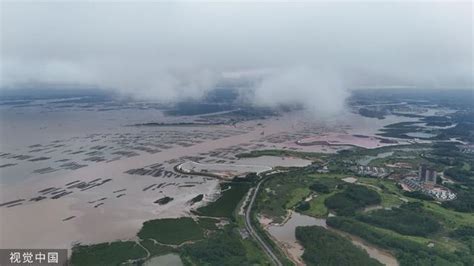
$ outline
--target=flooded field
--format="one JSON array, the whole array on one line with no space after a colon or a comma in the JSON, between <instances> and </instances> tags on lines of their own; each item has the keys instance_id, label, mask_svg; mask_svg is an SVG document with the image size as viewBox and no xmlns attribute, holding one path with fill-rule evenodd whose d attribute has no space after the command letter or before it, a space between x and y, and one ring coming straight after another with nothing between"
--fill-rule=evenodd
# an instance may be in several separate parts
<instances>
[{"instance_id":1,"label":"flooded field","mask_svg":"<svg viewBox=\"0 0 474 266\"><path fill-rule=\"evenodd\" d=\"M365 148L373 148L390 145L398 144L398 142L394 141L389 142L385 139L377 137L362 135L335 134L334 134L321 134L321 135L313 137L302 139L297 141L296 144L303 146L323 145L332 146L355 146Z\"/></svg>"},{"instance_id":2,"label":"flooded field","mask_svg":"<svg viewBox=\"0 0 474 266\"><path fill-rule=\"evenodd\" d=\"M311 164L311 161L297 158L269 156L262 156L257 158L245 158L229 163L200 163L191 161L180 164L177 168L185 173L194 174L209 174L218 176L224 179L231 179L236 176L243 176L249 173L259 173L272 170L275 166L288 167L302 167Z\"/></svg>"},{"instance_id":3,"label":"flooded field","mask_svg":"<svg viewBox=\"0 0 474 266\"><path fill-rule=\"evenodd\" d=\"M303 159L290 157L263 156L256 158L242 158L237 161L238 164L248 164L261 165L268 166L273 168L278 166L283 167L302 167L307 166L311 164L311 161Z\"/></svg>"},{"instance_id":4,"label":"flooded field","mask_svg":"<svg viewBox=\"0 0 474 266\"><path fill-rule=\"evenodd\" d=\"M166 255L165 255L154 257L148 260L144 263L144 266L159 266L163 265L172 266L182 266L183 264L179 256L175 254L168 254Z\"/></svg>"},{"instance_id":5,"label":"flooded field","mask_svg":"<svg viewBox=\"0 0 474 266\"><path fill-rule=\"evenodd\" d=\"M419 138L431 138L436 136L436 134L429 133L423 132L412 132L405 134L410 137Z\"/></svg>"},{"instance_id":6,"label":"flooded field","mask_svg":"<svg viewBox=\"0 0 474 266\"><path fill-rule=\"evenodd\" d=\"M288 149L304 151L333 152L348 147L327 145L307 146L296 145L296 141L325 134L335 134L345 140L345 135L362 134L367 135L374 134L379 128L360 128L361 121L376 120L353 115L336 118L329 123L300 112L287 113L279 116L240 122L234 125L219 124L203 126L199 125L173 126L176 122L196 120L200 117L169 117L156 110L140 110L126 111L118 109L104 112L100 117L84 110L72 110L61 112L25 108L2 110L2 124L0 158L0 181L1 185L0 202L0 213L2 220L0 227L1 240L0 247L5 248L13 246L19 247L40 248L46 246L53 248L68 248L77 243L85 244L133 238L143 222L150 219L185 216L191 215L189 210L200 207L202 203L190 205L189 200L203 193L206 202L213 198L221 181L215 178L193 175L174 171L175 166L183 163L192 170L223 173L227 176L254 171L264 171L276 166L304 166L311 162L293 158L268 157L237 159L235 155L253 150L274 149ZM171 126L130 126L139 123L146 123L151 121L170 123ZM164 197L171 197L171 201L161 204ZM43 119L35 119L40 112ZM394 121L389 119L381 125Z\"/></svg>"},{"instance_id":7,"label":"flooded field","mask_svg":"<svg viewBox=\"0 0 474 266\"><path fill-rule=\"evenodd\" d=\"M177 167L185 173L194 174L210 174L218 176L221 178L231 180L235 176L239 176L247 174L252 172L259 173L273 169L268 166L251 165L235 164L203 164L195 162L185 162Z\"/></svg>"}]
</instances>

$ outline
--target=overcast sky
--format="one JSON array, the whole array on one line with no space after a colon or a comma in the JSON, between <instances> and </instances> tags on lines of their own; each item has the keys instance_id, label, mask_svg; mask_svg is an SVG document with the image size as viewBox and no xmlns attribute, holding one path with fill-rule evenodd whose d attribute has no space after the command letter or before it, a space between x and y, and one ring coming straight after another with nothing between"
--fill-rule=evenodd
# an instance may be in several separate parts
<instances>
[{"instance_id":1,"label":"overcast sky","mask_svg":"<svg viewBox=\"0 0 474 266\"><path fill-rule=\"evenodd\" d=\"M266 105L285 103L302 103L312 108L338 111L349 88L357 87L408 86L435 88L473 87L473 54L472 3L447 1L439 2L366 2L239 3L208 3L198 2L156 3L78 2L61 3L11 2L1 1L1 86L6 87L28 82L91 84L135 95L165 101L186 97L198 98L225 77L254 74L262 81L255 83L255 103Z\"/></svg>"}]
</instances>

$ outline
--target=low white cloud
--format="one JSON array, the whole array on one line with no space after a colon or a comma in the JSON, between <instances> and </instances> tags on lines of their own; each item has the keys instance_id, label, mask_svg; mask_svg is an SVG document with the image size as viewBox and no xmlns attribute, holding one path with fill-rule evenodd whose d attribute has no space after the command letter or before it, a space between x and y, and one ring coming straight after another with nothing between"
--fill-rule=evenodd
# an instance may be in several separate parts
<instances>
[{"instance_id":1,"label":"low white cloud","mask_svg":"<svg viewBox=\"0 0 474 266\"><path fill-rule=\"evenodd\" d=\"M124 2L2 2L0 21L1 43L1 87L12 87L26 82L68 83L93 85L141 98L168 101L192 98L197 100L222 80L251 73L252 78L261 81L253 83L254 95L247 100L260 105L299 104L318 113L332 113L342 109L349 88L365 86L405 86L446 88L473 87L472 2L336 2L260 3Z\"/></svg>"},{"instance_id":2,"label":"low white cloud","mask_svg":"<svg viewBox=\"0 0 474 266\"><path fill-rule=\"evenodd\" d=\"M258 105L269 106L274 107L280 105L289 105L287 104L301 105L316 114L324 115L337 113L344 109L345 100L348 95L347 89L342 82L341 77L331 71L314 69L303 67L296 67L294 68L284 69L272 72L264 77L255 88L253 102Z\"/></svg>"}]
</instances>

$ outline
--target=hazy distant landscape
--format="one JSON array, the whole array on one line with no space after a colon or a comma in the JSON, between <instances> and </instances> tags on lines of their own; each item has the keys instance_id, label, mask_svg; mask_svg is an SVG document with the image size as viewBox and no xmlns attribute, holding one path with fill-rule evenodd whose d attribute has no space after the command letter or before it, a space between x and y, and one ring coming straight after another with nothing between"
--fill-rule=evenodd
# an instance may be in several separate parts
<instances>
[{"instance_id":1,"label":"hazy distant landscape","mask_svg":"<svg viewBox=\"0 0 474 266\"><path fill-rule=\"evenodd\" d=\"M239 104L236 98L214 98L198 103L191 103L192 109L182 108L183 104L164 105L153 102L117 99L115 94L76 90L55 91L28 96L4 95L0 101L2 118L1 182L2 246L67 247L72 250L71 263L79 265L101 264L109 257L117 261L146 261L156 256L171 253L180 255L171 260L225 263L201 247L204 241L230 244L215 247L233 256L224 259L237 260L241 263L272 263L249 233L255 230L271 246L280 262L310 263L312 248L319 255L325 244L302 240L296 230L296 237L284 237L300 226L321 225L339 230L323 233L342 243L336 246L348 255L340 259L356 259L369 263L409 264L413 261L430 259L417 250L433 245L437 260L465 263L471 260L468 234L457 237L458 232L468 232L472 226L473 197L471 183L473 155L472 90L427 91L355 90L349 99L347 112L327 120L313 120L311 114L299 107L263 109ZM426 164L439 172L434 187L419 181L419 167ZM35 229L21 235L15 234L19 226ZM250 229L245 221L247 210L254 229ZM415 219L422 219L419 229L413 228ZM444 198L435 192L452 194L454 198ZM24 219L36 213L44 213L31 220ZM245 256L234 254L236 245ZM249 199L255 194L255 202L249 207ZM388 243L378 241L385 233ZM106 250L98 242L109 242ZM374 240L366 234L380 234ZM324 252L330 262L334 256ZM213 108L224 103L226 108ZM222 94L233 95L230 89Z\"/></svg>"},{"instance_id":2,"label":"hazy distant landscape","mask_svg":"<svg viewBox=\"0 0 474 266\"><path fill-rule=\"evenodd\" d=\"M474 99L472 3L468 1L376 2L350 1L257 2L247 1L218 2L188 1L159 2L147 1L122 2L94 1L37 2L0 0L0 265L150 266L237 265L357 266L362 265L414 266L474 266Z\"/></svg>"}]
</instances>

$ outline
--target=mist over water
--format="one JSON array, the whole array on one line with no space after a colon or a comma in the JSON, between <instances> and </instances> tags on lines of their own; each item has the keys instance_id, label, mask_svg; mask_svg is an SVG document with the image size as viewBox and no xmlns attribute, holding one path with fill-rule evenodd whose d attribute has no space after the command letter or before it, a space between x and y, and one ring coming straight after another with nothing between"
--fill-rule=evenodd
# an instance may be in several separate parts
<instances>
[{"instance_id":1,"label":"mist over water","mask_svg":"<svg viewBox=\"0 0 474 266\"><path fill-rule=\"evenodd\" d=\"M229 76L250 80L242 98L257 106L300 105L319 115L342 112L349 88L360 87L378 87L473 88L472 46L472 2L389 2L383 3L351 2L253 3L202 3L179 2L175 3L129 2L120 3L60 2L38 3L5 1L1 9L1 50L2 66L0 80L2 88L13 88L26 83L70 84L89 85L116 91L124 95L164 102L173 102L185 99L200 99L218 84L227 81Z\"/></svg>"}]
</instances>

